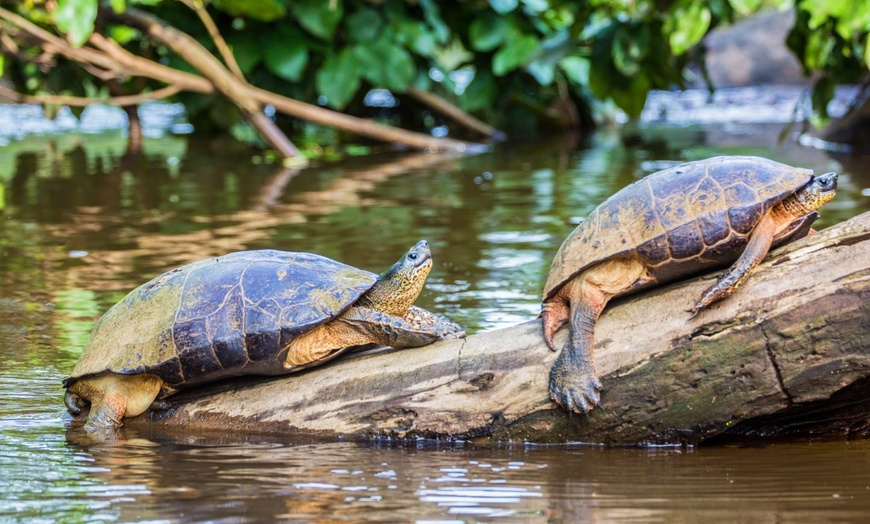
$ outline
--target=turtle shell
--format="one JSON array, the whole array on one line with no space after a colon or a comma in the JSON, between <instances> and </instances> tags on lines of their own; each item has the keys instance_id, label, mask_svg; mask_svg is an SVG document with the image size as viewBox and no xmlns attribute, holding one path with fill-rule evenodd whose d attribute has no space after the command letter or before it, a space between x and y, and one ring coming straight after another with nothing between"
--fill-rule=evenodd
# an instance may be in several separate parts
<instances>
[{"instance_id":1,"label":"turtle shell","mask_svg":"<svg viewBox=\"0 0 870 524\"><path fill-rule=\"evenodd\" d=\"M555 256L543 293L544 300L552 298L566 282L593 265L619 257L640 257L650 270L651 281L634 289L671 281L711 267L726 265L737 259L748 241L749 235L762 216L774 206L806 185L812 178L812 170L797 168L759 157L739 156L723 156L687 163L654 173L625 187L597 207L566 239Z\"/></svg>"},{"instance_id":2,"label":"turtle shell","mask_svg":"<svg viewBox=\"0 0 870 524\"><path fill-rule=\"evenodd\" d=\"M236 375L284 373L283 364L288 343L295 337L308 332L341 314L377 281L377 275L315 254L263 250L239 252L193 263L165 273L134 290L109 310L97 323L79 361L63 385L68 386L79 378L109 371L121 374L151 373L159 377L170 387L176 388Z\"/></svg>"}]
</instances>

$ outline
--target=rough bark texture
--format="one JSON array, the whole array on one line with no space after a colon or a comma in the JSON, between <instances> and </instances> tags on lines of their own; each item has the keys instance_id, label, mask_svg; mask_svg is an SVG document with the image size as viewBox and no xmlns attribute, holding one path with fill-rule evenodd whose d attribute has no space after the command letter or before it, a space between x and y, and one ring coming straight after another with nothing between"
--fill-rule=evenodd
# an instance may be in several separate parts
<instances>
[{"instance_id":1,"label":"rough bark texture","mask_svg":"<svg viewBox=\"0 0 870 524\"><path fill-rule=\"evenodd\" d=\"M607 307L596 328L596 354L604 385L604 407L585 416L570 415L555 406L547 396L547 375L556 354L545 348L538 321L411 350L381 350L353 355L301 374L274 379L229 381L170 397L168 409L128 421L131 426L143 424L273 432L302 432L329 436L471 438L535 442L591 442L623 445L701 442L721 435L870 436L870 212L773 252L735 294L691 320L687 311L715 274L624 299ZM555 342L562 344L568 331L561 329Z\"/></svg>"}]
</instances>

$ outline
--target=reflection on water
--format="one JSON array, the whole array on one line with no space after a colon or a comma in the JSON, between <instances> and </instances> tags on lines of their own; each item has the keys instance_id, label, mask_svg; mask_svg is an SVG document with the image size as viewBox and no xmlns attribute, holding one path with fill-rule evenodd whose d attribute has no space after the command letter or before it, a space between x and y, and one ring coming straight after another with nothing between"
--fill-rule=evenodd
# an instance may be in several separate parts
<instances>
[{"instance_id":1,"label":"reflection on water","mask_svg":"<svg viewBox=\"0 0 870 524\"><path fill-rule=\"evenodd\" d=\"M552 447L474 447L463 445L321 442L243 434L207 435L123 432L116 441L96 442L68 426L59 383L76 361L95 319L133 287L176 265L234 250L268 248L317 252L379 273L421 237L432 244L435 266L418 304L459 322L471 333L530 320L539 312L540 290L552 257L565 235L604 198L639 177L679 161L721 154L759 154L821 171L841 172L839 197L824 209L822 227L870 208L870 173L866 159L829 156L795 144L775 145L779 127L744 125L669 128L649 125L619 134L602 132L580 142L514 143L471 158L394 153L295 171L250 162L251 152L169 136L145 142L143 156L125 156L123 137L106 135L35 137L0 148L0 392L0 521L66 522L91 521L457 521L695 521L703 519L757 521L858 520L870 513L870 445L864 442L776 444L765 447L637 450Z\"/></svg>"}]
</instances>

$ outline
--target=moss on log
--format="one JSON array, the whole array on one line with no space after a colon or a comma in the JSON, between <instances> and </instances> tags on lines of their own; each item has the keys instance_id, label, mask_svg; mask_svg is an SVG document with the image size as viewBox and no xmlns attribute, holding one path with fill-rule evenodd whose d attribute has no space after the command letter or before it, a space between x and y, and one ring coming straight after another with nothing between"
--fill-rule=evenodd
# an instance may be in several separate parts
<instances>
[{"instance_id":1,"label":"moss on log","mask_svg":"<svg viewBox=\"0 0 870 524\"><path fill-rule=\"evenodd\" d=\"M383 349L357 354L300 374L273 379L228 381L168 398L168 408L129 420L131 428L141 425L363 437L468 439L537 442L584 442L620 445L684 443L695 444L725 435L870 436L870 212L774 251L735 294L689 321L688 308L717 275L707 275L612 303L596 326L596 354L604 385L603 408L584 416L570 415L548 400L547 377L555 355L543 343L539 321L405 351ZM568 330L562 328L555 340L562 345Z\"/></svg>"}]
</instances>

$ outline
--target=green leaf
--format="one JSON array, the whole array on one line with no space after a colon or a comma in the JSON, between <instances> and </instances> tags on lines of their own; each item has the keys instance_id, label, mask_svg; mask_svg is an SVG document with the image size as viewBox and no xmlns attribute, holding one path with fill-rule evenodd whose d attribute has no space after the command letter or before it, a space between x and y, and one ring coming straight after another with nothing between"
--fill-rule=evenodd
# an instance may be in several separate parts
<instances>
[{"instance_id":1,"label":"green leaf","mask_svg":"<svg viewBox=\"0 0 870 524\"><path fill-rule=\"evenodd\" d=\"M525 65L535 52L538 45L538 40L532 35L522 35L509 41L493 56L492 70L494 75L498 76L502 76L515 69L520 66Z\"/></svg>"},{"instance_id":2,"label":"green leaf","mask_svg":"<svg viewBox=\"0 0 870 524\"><path fill-rule=\"evenodd\" d=\"M562 59L559 63L560 67L569 81L576 86L586 86L589 84L590 62L587 58L573 56L569 56Z\"/></svg>"},{"instance_id":3,"label":"green leaf","mask_svg":"<svg viewBox=\"0 0 870 524\"><path fill-rule=\"evenodd\" d=\"M126 0L110 0L110 4L112 8L115 13L123 13L126 9Z\"/></svg>"},{"instance_id":4,"label":"green leaf","mask_svg":"<svg viewBox=\"0 0 870 524\"><path fill-rule=\"evenodd\" d=\"M316 87L318 94L325 97L328 105L336 109L341 109L353 98L360 86L360 70L350 48L346 48L339 53L328 57L316 74Z\"/></svg>"},{"instance_id":5,"label":"green leaf","mask_svg":"<svg viewBox=\"0 0 870 524\"><path fill-rule=\"evenodd\" d=\"M359 65L360 75L377 87L382 87L395 92L403 92L408 89L416 74L416 69L412 58L408 51L383 38L376 42L364 46L360 45L351 48L351 53Z\"/></svg>"},{"instance_id":6,"label":"green leaf","mask_svg":"<svg viewBox=\"0 0 870 524\"><path fill-rule=\"evenodd\" d=\"M246 75L263 60L263 47L258 40L258 36L252 31L241 31L232 33L226 37L227 42L230 47L242 73Z\"/></svg>"},{"instance_id":7,"label":"green leaf","mask_svg":"<svg viewBox=\"0 0 870 524\"><path fill-rule=\"evenodd\" d=\"M283 2L278 0L214 0L213 4L217 9L226 13L232 16L238 16L268 22L276 20L285 16L286 12Z\"/></svg>"},{"instance_id":8,"label":"green leaf","mask_svg":"<svg viewBox=\"0 0 870 524\"><path fill-rule=\"evenodd\" d=\"M358 43L367 42L375 39L379 33L381 22L381 18L377 11L366 7L359 9L347 17L345 25L348 36L352 42Z\"/></svg>"},{"instance_id":9,"label":"green leaf","mask_svg":"<svg viewBox=\"0 0 870 524\"><path fill-rule=\"evenodd\" d=\"M398 40L405 45L412 51L418 55L430 58L437 48L437 43L435 37L426 25L420 21L403 21L399 27Z\"/></svg>"},{"instance_id":10,"label":"green leaf","mask_svg":"<svg viewBox=\"0 0 870 524\"><path fill-rule=\"evenodd\" d=\"M619 72L626 76L630 77L638 74L641 70L641 64L647 52L649 41L647 27L621 26L616 30L613 42L612 55L613 63Z\"/></svg>"},{"instance_id":11,"label":"green leaf","mask_svg":"<svg viewBox=\"0 0 870 524\"><path fill-rule=\"evenodd\" d=\"M709 29L712 17L709 8L702 3L691 0L684 0L676 4L665 21L663 30L668 36L672 52L676 55L680 55L686 52L701 40Z\"/></svg>"},{"instance_id":12,"label":"green leaf","mask_svg":"<svg viewBox=\"0 0 870 524\"><path fill-rule=\"evenodd\" d=\"M547 86L552 83L555 75L555 67L553 63L541 61L534 61L526 67L527 71L537 80L540 85Z\"/></svg>"},{"instance_id":13,"label":"green leaf","mask_svg":"<svg viewBox=\"0 0 870 524\"><path fill-rule=\"evenodd\" d=\"M748 15L753 13L757 11L763 4L764 0L729 0L732 7L735 11L742 15Z\"/></svg>"},{"instance_id":14,"label":"green leaf","mask_svg":"<svg viewBox=\"0 0 870 524\"><path fill-rule=\"evenodd\" d=\"M506 21L506 17L490 15L474 19L469 27L469 39L472 49L481 52L487 52L493 50L503 43L507 36L510 26Z\"/></svg>"},{"instance_id":15,"label":"green leaf","mask_svg":"<svg viewBox=\"0 0 870 524\"><path fill-rule=\"evenodd\" d=\"M650 90L650 83L646 75L642 74L638 74L633 77L627 89L613 89L610 91L611 97L616 104L632 118L639 117L645 105L646 98Z\"/></svg>"},{"instance_id":16,"label":"green leaf","mask_svg":"<svg viewBox=\"0 0 870 524\"><path fill-rule=\"evenodd\" d=\"M870 70L870 32L865 39L864 54L864 59L866 67Z\"/></svg>"},{"instance_id":17,"label":"green leaf","mask_svg":"<svg viewBox=\"0 0 870 524\"><path fill-rule=\"evenodd\" d=\"M297 32L285 26L280 26L278 29L265 34L261 40L265 65L270 72L283 79L292 82L300 81L307 65L309 56L308 48L303 38Z\"/></svg>"},{"instance_id":18,"label":"green leaf","mask_svg":"<svg viewBox=\"0 0 870 524\"><path fill-rule=\"evenodd\" d=\"M518 0L489 0L489 3L493 10L500 14L506 14L516 9L518 5Z\"/></svg>"},{"instance_id":19,"label":"green leaf","mask_svg":"<svg viewBox=\"0 0 870 524\"><path fill-rule=\"evenodd\" d=\"M461 105L464 110L469 111L491 108L499 88L494 78L488 71L481 70L476 72L472 81L466 88L459 100Z\"/></svg>"},{"instance_id":20,"label":"green leaf","mask_svg":"<svg viewBox=\"0 0 870 524\"><path fill-rule=\"evenodd\" d=\"M301 26L314 35L324 40L331 40L337 26L343 15L343 8L341 2L336 0L332 1L312 0L303 0L293 7L293 14L297 19Z\"/></svg>"},{"instance_id":21,"label":"green leaf","mask_svg":"<svg viewBox=\"0 0 870 524\"><path fill-rule=\"evenodd\" d=\"M448 42L451 33L449 28L440 15L440 11L438 5L432 0L419 0L419 4L423 11L424 18L427 24L432 28L436 41L440 44L444 44Z\"/></svg>"},{"instance_id":22,"label":"green leaf","mask_svg":"<svg viewBox=\"0 0 870 524\"><path fill-rule=\"evenodd\" d=\"M79 47L85 43L93 32L98 6L98 0L58 0L56 8L53 13L54 22L58 29L65 34L72 46Z\"/></svg>"},{"instance_id":23,"label":"green leaf","mask_svg":"<svg viewBox=\"0 0 870 524\"><path fill-rule=\"evenodd\" d=\"M829 117L827 109L829 102L833 99L836 85L837 84L825 75L816 81L811 93L811 101L814 112L817 116L818 120L821 125L825 125Z\"/></svg>"},{"instance_id":24,"label":"green leaf","mask_svg":"<svg viewBox=\"0 0 870 524\"><path fill-rule=\"evenodd\" d=\"M128 26L122 25L112 25L108 27L108 35L111 39L120 44L123 45L128 43L139 36L140 32L137 30Z\"/></svg>"}]
</instances>

